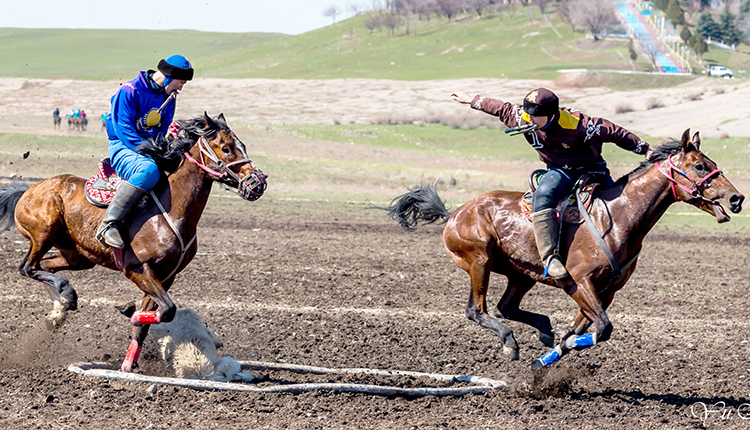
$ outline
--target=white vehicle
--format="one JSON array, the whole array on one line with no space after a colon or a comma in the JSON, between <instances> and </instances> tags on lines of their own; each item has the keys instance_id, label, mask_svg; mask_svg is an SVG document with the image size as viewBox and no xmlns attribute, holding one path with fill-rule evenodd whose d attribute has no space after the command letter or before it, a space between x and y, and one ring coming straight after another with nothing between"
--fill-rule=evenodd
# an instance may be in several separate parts
<instances>
[{"instance_id":1,"label":"white vehicle","mask_svg":"<svg viewBox=\"0 0 750 430\"><path fill-rule=\"evenodd\" d=\"M708 72L708 76L713 77L732 78L733 74L731 70L723 66L711 66Z\"/></svg>"}]
</instances>

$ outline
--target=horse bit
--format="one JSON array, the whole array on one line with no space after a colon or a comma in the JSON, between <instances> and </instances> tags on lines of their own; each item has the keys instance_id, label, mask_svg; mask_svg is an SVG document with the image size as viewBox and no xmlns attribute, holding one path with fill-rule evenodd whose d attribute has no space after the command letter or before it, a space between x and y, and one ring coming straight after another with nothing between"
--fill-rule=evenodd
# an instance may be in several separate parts
<instances>
[{"instance_id":1,"label":"horse bit","mask_svg":"<svg viewBox=\"0 0 750 430\"><path fill-rule=\"evenodd\" d=\"M198 141L200 152L200 162L195 159L187 152L184 154L188 160L210 174L218 177L220 181L224 183L237 185L237 194L246 200L254 201L261 197L267 186L266 177L260 169L256 168L242 179L230 169L232 167L249 163L254 167L252 162L242 150L246 158L226 164L221 161L206 140L204 136L201 136ZM208 167L205 158L207 158L218 165L221 171L216 171Z\"/></svg>"}]
</instances>

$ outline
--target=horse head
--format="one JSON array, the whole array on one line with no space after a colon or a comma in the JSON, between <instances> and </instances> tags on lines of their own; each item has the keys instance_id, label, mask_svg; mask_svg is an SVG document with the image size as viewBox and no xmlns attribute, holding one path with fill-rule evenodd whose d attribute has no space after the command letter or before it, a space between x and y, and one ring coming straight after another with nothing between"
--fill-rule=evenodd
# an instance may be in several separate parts
<instances>
[{"instance_id":1,"label":"horse head","mask_svg":"<svg viewBox=\"0 0 750 430\"><path fill-rule=\"evenodd\" d=\"M742 209L742 204L745 198L724 175L715 162L705 155L700 149L700 137L697 131L690 140L690 130L686 129L681 138L681 150L665 157L655 163L657 167L671 182L671 189L676 201L683 201L715 216L719 223L728 222L730 218L723 207L727 206L734 213L739 213Z\"/></svg>"},{"instance_id":2,"label":"horse head","mask_svg":"<svg viewBox=\"0 0 750 430\"><path fill-rule=\"evenodd\" d=\"M211 118L204 112L203 117L195 118L187 128L188 134L193 133L198 137L197 142L185 155L189 160L202 168L210 175L212 179L236 189L238 195L247 200L254 201L261 197L267 187L266 176L261 170L257 168L249 158L244 144L228 126L222 113L215 120Z\"/></svg>"}]
</instances>

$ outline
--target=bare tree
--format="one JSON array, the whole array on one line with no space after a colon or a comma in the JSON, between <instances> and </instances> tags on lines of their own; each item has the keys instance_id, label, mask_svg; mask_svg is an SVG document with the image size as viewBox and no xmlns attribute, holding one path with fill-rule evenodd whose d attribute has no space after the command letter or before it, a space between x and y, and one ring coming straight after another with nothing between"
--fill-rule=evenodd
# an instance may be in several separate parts
<instances>
[{"instance_id":1,"label":"bare tree","mask_svg":"<svg viewBox=\"0 0 750 430\"><path fill-rule=\"evenodd\" d=\"M390 36L394 36L395 28L399 26L401 21L401 17L397 14L393 13L387 13L382 21L384 26L389 29Z\"/></svg>"},{"instance_id":2,"label":"bare tree","mask_svg":"<svg viewBox=\"0 0 750 430\"><path fill-rule=\"evenodd\" d=\"M347 6L346 7L348 12L352 17L357 15L361 12L366 9L366 7L363 3L351 1L347 2Z\"/></svg>"},{"instance_id":3,"label":"bare tree","mask_svg":"<svg viewBox=\"0 0 750 430\"><path fill-rule=\"evenodd\" d=\"M375 30L380 28L382 24L381 20L381 16L379 14L373 13L372 15L367 18L365 22L365 26L369 31L370 37L374 31Z\"/></svg>"},{"instance_id":4,"label":"bare tree","mask_svg":"<svg viewBox=\"0 0 750 430\"><path fill-rule=\"evenodd\" d=\"M551 2L551 0L533 0L533 1L539 8L542 15L545 15L546 5Z\"/></svg>"},{"instance_id":5,"label":"bare tree","mask_svg":"<svg viewBox=\"0 0 750 430\"><path fill-rule=\"evenodd\" d=\"M612 3L608 0L577 0L570 3L570 15L571 25L583 27L591 31L595 41L599 41L599 35L607 28L618 23L616 12Z\"/></svg>"},{"instance_id":6,"label":"bare tree","mask_svg":"<svg viewBox=\"0 0 750 430\"><path fill-rule=\"evenodd\" d=\"M323 16L327 17L331 17L333 20L334 25L336 21L336 17L340 12L337 6L333 5L331 5L323 11Z\"/></svg>"},{"instance_id":7,"label":"bare tree","mask_svg":"<svg viewBox=\"0 0 750 430\"><path fill-rule=\"evenodd\" d=\"M481 17L483 12L488 8L489 4L488 0L465 0L465 4L468 9L476 12L479 17Z\"/></svg>"},{"instance_id":8,"label":"bare tree","mask_svg":"<svg viewBox=\"0 0 750 430\"><path fill-rule=\"evenodd\" d=\"M462 5L462 0L436 0L435 2L438 10L444 15L448 18L449 23L451 22L451 18L460 12Z\"/></svg>"},{"instance_id":9,"label":"bare tree","mask_svg":"<svg viewBox=\"0 0 750 430\"><path fill-rule=\"evenodd\" d=\"M572 10L573 6L572 6L575 0L562 0L558 6L557 12L561 16L563 20L568 22L571 26L571 30L575 32L576 31L575 22L572 17L573 12Z\"/></svg>"}]
</instances>

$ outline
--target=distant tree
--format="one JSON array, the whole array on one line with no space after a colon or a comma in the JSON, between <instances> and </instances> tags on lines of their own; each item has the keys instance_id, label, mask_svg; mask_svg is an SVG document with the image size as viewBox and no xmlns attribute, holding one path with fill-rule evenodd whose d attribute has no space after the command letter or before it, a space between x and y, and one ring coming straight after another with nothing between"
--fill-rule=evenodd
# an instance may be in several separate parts
<instances>
[{"instance_id":1,"label":"distant tree","mask_svg":"<svg viewBox=\"0 0 750 430\"><path fill-rule=\"evenodd\" d=\"M460 1L454 0L435 0L436 7L439 12L447 17L450 24L452 18L461 10L462 6Z\"/></svg>"},{"instance_id":2,"label":"distant tree","mask_svg":"<svg viewBox=\"0 0 750 430\"><path fill-rule=\"evenodd\" d=\"M684 25L685 23L684 11L679 4L677 0L670 0L666 12L666 16L671 20L674 25Z\"/></svg>"},{"instance_id":3,"label":"distant tree","mask_svg":"<svg viewBox=\"0 0 750 430\"><path fill-rule=\"evenodd\" d=\"M393 36L396 28L400 25L401 21L401 16L395 13L387 13L382 20L383 25L389 30L389 35Z\"/></svg>"},{"instance_id":4,"label":"distant tree","mask_svg":"<svg viewBox=\"0 0 750 430\"><path fill-rule=\"evenodd\" d=\"M537 5L539 8L542 15L546 14L545 13L546 8L547 4L551 2L553 0L533 0L533 3Z\"/></svg>"},{"instance_id":5,"label":"distant tree","mask_svg":"<svg viewBox=\"0 0 750 430\"><path fill-rule=\"evenodd\" d=\"M568 22L571 26L571 30L575 32L576 31L575 22L572 18L573 10L572 6L575 0L561 0L559 4L557 9L558 13L564 21Z\"/></svg>"},{"instance_id":6,"label":"distant tree","mask_svg":"<svg viewBox=\"0 0 750 430\"><path fill-rule=\"evenodd\" d=\"M687 26L683 26L682 31L681 29L680 35L681 39L687 44L692 36L691 32Z\"/></svg>"},{"instance_id":7,"label":"distant tree","mask_svg":"<svg viewBox=\"0 0 750 430\"><path fill-rule=\"evenodd\" d=\"M736 25L741 37L742 41L747 44L750 44L750 0L744 0L740 6L739 14Z\"/></svg>"},{"instance_id":8,"label":"distant tree","mask_svg":"<svg viewBox=\"0 0 750 430\"><path fill-rule=\"evenodd\" d=\"M740 41L740 34L735 25L735 16L730 12L729 5L727 2L723 11L719 17L718 26L721 33L721 38L725 43L732 44L738 44Z\"/></svg>"},{"instance_id":9,"label":"distant tree","mask_svg":"<svg viewBox=\"0 0 750 430\"><path fill-rule=\"evenodd\" d=\"M363 3L352 1L348 2L347 2L346 8L350 16L355 16L366 9L366 7Z\"/></svg>"},{"instance_id":10,"label":"distant tree","mask_svg":"<svg viewBox=\"0 0 750 430\"><path fill-rule=\"evenodd\" d=\"M704 38L720 38L721 32L719 27L709 12L703 12L698 18L696 22L695 30L697 34L700 34Z\"/></svg>"},{"instance_id":11,"label":"distant tree","mask_svg":"<svg viewBox=\"0 0 750 430\"><path fill-rule=\"evenodd\" d=\"M628 45L629 56L632 62L635 62L638 56L636 51L634 47L633 39L630 39Z\"/></svg>"},{"instance_id":12,"label":"distant tree","mask_svg":"<svg viewBox=\"0 0 750 430\"><path fill-rule=\"evenodd\" d=\"M708 46L704 39L699 33L695 33L689 42L691 48L695 51L698 56L702 58L703 54L708 51Z\"/></svg>"},{"instance_id":13,"label":"distant tree","mask_svg":"<svg viewBox=\"0 0 750 430\"><path fill-rule=\"evenodd\" d=\"M371 36L374 31L375 30L380 28L382 24L381 20L381 16L378 14L374 13L365 20L365 27L369 30L370 36Z\"/></svg>"},{"instance_id":14,"label":"distant tree","mask_svg":"<svg viewBox=\"0 0 750 430\"><path fill-rule=\"evenodd\" d=\"M490 6L488 0L465 0L465 4L468 9L476 12L479 17L481 17L483 12Z\"/></svg>"},{"instance_id":15,"label":"distant tree","mask_svg":"<svg viewBox=\"0 0 750 430\"><path fill-rule=\"evenodd\" d=\"M331 5L323 11L323 16L327 17L331 17L333 20L334 25L336 21L336 17L340 12L337 6L333 5Z\"/></svg>"},{"instance_id":16,"label":"distant tree","mask_svg":"<svg viewBox=\"0 0 750 430\"><path fill-rule=\"evenodd\" d=\"M599 36L605 29L618 23L619 22L616 16L616 12L612 3L608 0L577 0L570 3L571 21L575 22L575 25L588 29L592 34L595 41L599 41Z\"/></svg>"}]
</instances>

